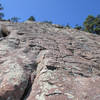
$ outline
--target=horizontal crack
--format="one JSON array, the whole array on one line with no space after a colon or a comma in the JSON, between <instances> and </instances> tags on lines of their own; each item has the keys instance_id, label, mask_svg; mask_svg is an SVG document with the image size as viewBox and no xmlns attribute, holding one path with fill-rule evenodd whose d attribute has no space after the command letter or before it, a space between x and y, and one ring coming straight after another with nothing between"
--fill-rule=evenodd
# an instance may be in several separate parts
<instances>
[{"instance_id":1,"label":"horizontal crack","mask_svg":"<svg viewBox=\"0 0 100 100\"><path fill-rule=\"evenodd\" d=\"M61 95L63 93L55 93L57 92L54 93L46 94L46 96L58 95Z\"/></svg>"},{"instance_id":2,"label":"horizontal crack","mask_svg":"<svg viewBox=\"0 0 100 100\"><path fill-rule=\"evenodd\" d=\"M48 70L52 70L52 71L57 69L57 67L53 66L48 66L47 64L47 68Z\"/></svg>"}]
</instances>

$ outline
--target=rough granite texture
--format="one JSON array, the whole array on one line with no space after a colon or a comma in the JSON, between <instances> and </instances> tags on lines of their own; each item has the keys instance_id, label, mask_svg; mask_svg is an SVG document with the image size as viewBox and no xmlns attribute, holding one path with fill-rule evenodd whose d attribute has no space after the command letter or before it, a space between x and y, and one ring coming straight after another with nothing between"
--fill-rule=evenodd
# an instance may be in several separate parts
<instances>
[{"instance_id":1,"label":"rough granite texture","mask_svg":"<svg viewBox=\"0 0 100 100\"><path fill-rule=\"evenodd\" d=\"M64 28L63 28L58 25L53 25L45 23L29 22L22 23L0 22L0 24L5 24L8 29L11 33L6 37L1 37L0 40L0 100L100 100L100 36L72 29Z\"/></svg>"}]
</instances>

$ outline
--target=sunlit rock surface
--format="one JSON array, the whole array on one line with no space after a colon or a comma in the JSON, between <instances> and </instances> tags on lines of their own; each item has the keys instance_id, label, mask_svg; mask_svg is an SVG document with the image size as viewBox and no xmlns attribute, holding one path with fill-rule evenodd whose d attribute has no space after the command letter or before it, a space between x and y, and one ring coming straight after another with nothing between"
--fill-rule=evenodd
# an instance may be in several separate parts
<instances>
[{"instance_id":1,"label":"sunlit rock surface","mask_svg":"<svg viewBox=\"0 0 100 100\"><path fill-rule=\"evenodd\" d=\"M72 29L64 28L58 25L53 25L45 23L29 22L22 23L0 22L0 24L4 24L8 29L10 32L9 36L4 37L0 37L0 100L100 100L100 36Z\"/></svg>"}]
</instances>

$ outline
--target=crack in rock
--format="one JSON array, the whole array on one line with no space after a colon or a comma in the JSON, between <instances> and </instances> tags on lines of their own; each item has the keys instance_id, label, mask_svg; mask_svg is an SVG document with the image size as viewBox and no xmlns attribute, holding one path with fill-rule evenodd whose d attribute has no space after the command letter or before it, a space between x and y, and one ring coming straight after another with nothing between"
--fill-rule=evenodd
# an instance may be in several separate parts
<instances>
[{"instance_id":1,"label":"crack in rock","mask_svg":"<svg viewBox=\"0 0 100 100\"><path fill-rule=\"evenodd\" d=\"M81 31L77 31L73 29L63 28L60 26L56 26L56 25L34 22L17 23L3 22L3 20L0 24L4 24L6 26L0 25L0 100L64 100L68 99L75 100L100 100L100 95L99 97L100 91L100 38L98 35L90 34L86 32ZM10 30L10 33L7 31Z\"/></svg>"},{"instance_id":2,"label":"crack in rock","mask_svg":"<svg viewBox=\"0 0 100 100\"><path fill-rule=\"evenodd\" d=\"M48 70L53 70L51 71L57 70L57 67L53 66L46 65L46 66Z\"/></svg>"},{"instance_id":3,"label":"crack in rock","mask_svg":"<svg viewBox=\"0 0 100 100\"><path fill-rule=\"evenodd\" d=\"M46 94L46 96L50 96L57 95L61 95L63 93L52 93L50 94Z\"/></svg>"},{"instance_id":4,"label":"crack in rock","mask_svg":"<svg viewBox=\"0 0 100 100\"><path fill-rule=\"evenodd\" d=\"M23 95L21 99L19 100L26 100L26 99L29 95L31 91L32 86L31 77L29 77L28 83Z\"/></svg>"}]
</instances>

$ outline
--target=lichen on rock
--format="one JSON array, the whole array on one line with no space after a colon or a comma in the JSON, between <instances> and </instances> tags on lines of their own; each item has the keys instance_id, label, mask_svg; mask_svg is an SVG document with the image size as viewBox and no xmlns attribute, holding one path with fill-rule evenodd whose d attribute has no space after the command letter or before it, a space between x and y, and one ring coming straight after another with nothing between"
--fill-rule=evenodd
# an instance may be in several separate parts
<instances>
[{"instance_id":1,"label":"lichen on rock","mask_svg":"<svg viewBox=\"0 0 100 100\"><path fill-rule=\"evenodd\" d=\"M0 25L4 25L10 31L10 35L7 32L6 39L4 33L3 34L1 29L0 34L0 100L100 100L100 45L100 36L81 31L77 31L77 30L59 27L58 25L54 25L45 23L31 22L20 23L0 22Z\"/></svg>"}]
</instances>

